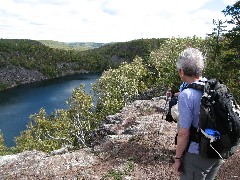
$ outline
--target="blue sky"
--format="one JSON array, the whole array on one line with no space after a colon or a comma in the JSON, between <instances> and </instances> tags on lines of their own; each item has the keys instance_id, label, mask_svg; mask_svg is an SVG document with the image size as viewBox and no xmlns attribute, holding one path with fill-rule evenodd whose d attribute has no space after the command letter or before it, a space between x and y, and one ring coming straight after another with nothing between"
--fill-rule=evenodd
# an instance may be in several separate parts
<instances>
[{"instance_id":1,"label":"blue sky","mask_svg":"<svg viewBox=\"0 0 240 180\"><path fill-rule=\"evenodd\" d=\"M213 28L212 19L226 19L221 11L228 5L232 5L237 0L2 0L0 3L0 38L17 39L52 40L64 42L101 42L105 43L112 42L121 42L144 38L184 37L191 36L205 37L207 33L211 33Z\"/></svg>"}]
</instances>

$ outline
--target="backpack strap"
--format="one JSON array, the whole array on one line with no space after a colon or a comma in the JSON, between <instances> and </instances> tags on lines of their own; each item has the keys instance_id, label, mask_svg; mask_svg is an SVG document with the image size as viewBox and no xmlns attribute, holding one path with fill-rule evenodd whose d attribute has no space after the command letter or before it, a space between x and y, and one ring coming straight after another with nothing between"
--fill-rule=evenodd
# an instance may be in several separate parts
<instances>
[{"instance_id":1,"label":"backpack strap","mask_svg":"<svg viewBox=\"0 0 240 180\"><path fill-rule=\"evenodd\" d=\"M187 152L190 146L191 142L201 143L200 142L200 138L201 134L199 133L198 128L195 128L192 124L190 128L190 133L189 140L187 146L185 150L185 152ZM198 90L202 92L204 92L205 85L203 84L191 83L193 84L189 84L183 88L183 90L188 88L192 88ZM201 80L198 82L204 82L205 84L205 81L201 81Z\"/></svg>"},{"instance_id":2,"label":"backpack strap","mask_svg":"<svg viewBox=\"0 0 240 180\"><path fill-rule=\"evenodd\" d=\"M204 90L204 85L200 84L193 83L188 85L183 89L192 88L203 92Z\"/></svg>"},{"instance_id":3,"label":"backpack strap","mask_svg":"<svg viewBox=\"0 0 240 180\"><path fill-rule=\"evenodd\" d=\"M193 142L200 143L201 133L200 133L198 128L196 128L192 125L191 124L190 131L189 140L186 148L186 152L187 152L190 146L191 142Z\"/></svg>"}]
</instances>

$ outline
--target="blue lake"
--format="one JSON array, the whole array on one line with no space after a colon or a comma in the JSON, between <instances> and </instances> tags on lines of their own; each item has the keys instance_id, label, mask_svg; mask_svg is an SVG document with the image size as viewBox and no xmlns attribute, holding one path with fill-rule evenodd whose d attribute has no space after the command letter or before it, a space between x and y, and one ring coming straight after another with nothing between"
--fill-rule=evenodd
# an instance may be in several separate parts
<instances>
[{"instance_id":1,"label":"blue lake","mask_svg":"<svg viewBox=\"0 0 240 180\"><path fill-rule=\"evenodd\" d=\"M55 109L64 109L68 108L66 101L71 97L72 91L75 87L79 87L81 84L85 84L86 93L90 93L91 83L95 83L100 76L100 74L79 74L81 75L76 75L47 80L40 82L23 85L0 92L0 129L4 136L5 143L8 147L15 146L14 138L20 135L20 132L26 129L26 125L28 124L29 120L29 116L32 114L38 113L40 108L44 108L48 114L49 114L55 111Z\"/></svg>"}]
</instances>

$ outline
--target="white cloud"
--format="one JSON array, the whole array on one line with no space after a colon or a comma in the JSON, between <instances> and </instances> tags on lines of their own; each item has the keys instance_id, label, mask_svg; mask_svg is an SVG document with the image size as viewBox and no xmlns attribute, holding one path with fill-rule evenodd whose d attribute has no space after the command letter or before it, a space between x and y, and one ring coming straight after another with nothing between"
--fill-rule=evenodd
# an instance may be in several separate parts
<instances>
[{"instance_id":1,"label":"white cloud","mask_svg":"<svg viewBox=\"0 0 240 180\"><path fill-rule=\"evenodd\" d=\"M219 19L223 18L222 10L225 6L218 10L206 9L207 4L211 2L224 4L222 2L229 4L229 0L203 0L166 0L168 1L160 0L7 0L0 3L0 20L1 38L15 38L38 39L47 39L61 41L83 41L106 42L127 41L142 38L156 38L178 36L191 36L195 35L204 37L206 33L212 32L212 19Z\"/></svg>"},{"instance_id":2,"label":"white cloud","mask_svg":"<svg viewBox=\"0 0 240 180\"><path fill-rule=\"evenodd\" d=\"M237 0L223 0L224 4L229 5L233 5Z\"/></svg>"}]
</instances>

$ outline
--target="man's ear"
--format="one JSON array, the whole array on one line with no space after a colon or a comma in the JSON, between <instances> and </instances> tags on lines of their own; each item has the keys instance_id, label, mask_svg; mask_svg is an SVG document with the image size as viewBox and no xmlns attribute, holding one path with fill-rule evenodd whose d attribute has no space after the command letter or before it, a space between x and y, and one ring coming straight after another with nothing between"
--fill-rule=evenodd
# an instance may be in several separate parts
<instances>
[{"instance_id":1,"label":"man's ear","mask_svg":"<svg viewBox=\"0 0 240 180\"><path fill-rule=\"evenodd\" d=\"M184 71L181 67L180 71L180 75L181 77L185 75Z\"/></svg>"}]
</instances>

